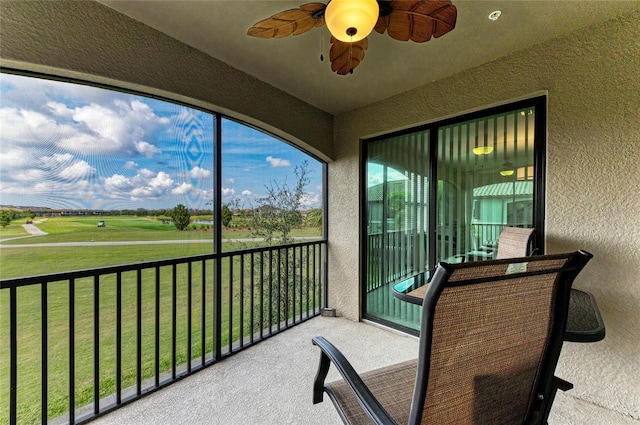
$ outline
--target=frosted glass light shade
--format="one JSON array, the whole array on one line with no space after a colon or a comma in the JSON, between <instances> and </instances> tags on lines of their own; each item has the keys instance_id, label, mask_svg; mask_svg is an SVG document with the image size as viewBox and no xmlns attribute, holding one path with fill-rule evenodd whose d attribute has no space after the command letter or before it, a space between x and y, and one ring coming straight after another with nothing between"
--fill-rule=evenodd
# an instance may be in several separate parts
<instances>
[{"instance_id":1,"label":"frosted glass light shade","mask_svg":"<svg viewBox=\"0 0 640 425\"><path fill-rule=\"evenodd\" d=\"M481 146L477 147L472 150L475 155L487 155L493 152L494 149L493 146Z\"/></svg>"},{"instance_id":2,"label":"frosted glass light shade","mask_svg":"<svg viewBox=\"0 0 640 425\"><path fill-rule=\"evenodd\" d=\"M376 0L331 0L326 7L324 16L326 25L333 36L337 39L344 42L357 42L367 37L373 29L379 17L379 7Z\"/></svg>"}]
</instances>

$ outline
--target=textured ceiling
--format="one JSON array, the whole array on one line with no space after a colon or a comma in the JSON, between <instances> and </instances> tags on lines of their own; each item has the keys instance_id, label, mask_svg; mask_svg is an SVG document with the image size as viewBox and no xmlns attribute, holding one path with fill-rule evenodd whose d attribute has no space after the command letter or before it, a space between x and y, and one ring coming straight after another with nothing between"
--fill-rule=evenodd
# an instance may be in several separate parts
<instances>
[{"instance_id":1,"label":"textured ceiling","mask_svg":"<svg viewBox=\"0 0 640 425\"><path fill-rule=\"evenodd\" d=\"M246 32L254 23L286 9L296 8L309 1L289 1L149 0L139 1L99 0L104 4L278 88L316 107L333 114L349 111L476 66L592 24L605 21L640 7L640 2L606 0L594 1L536 0L468 1L452 0L458 11L457 28L442 37L425 43L401 42L374 32L369 37L369 47L361 64L352 75L341 76L332 72L328 60L329 34L325 27L313 29L303 34L280 39L261 39L247 36ZM495 10L502 10L502 16L496 21L489 20L488 15ZM321 51L326 59L320 62Z\"/></svg>"}]
</instances>

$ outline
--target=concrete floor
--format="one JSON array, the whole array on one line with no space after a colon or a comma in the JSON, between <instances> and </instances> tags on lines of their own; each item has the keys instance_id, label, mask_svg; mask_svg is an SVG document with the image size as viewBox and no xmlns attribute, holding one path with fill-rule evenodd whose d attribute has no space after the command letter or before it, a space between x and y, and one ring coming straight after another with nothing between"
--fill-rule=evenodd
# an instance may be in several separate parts
<instances>
[{"instance_id":1,"label":"concrete floor","mask_svg":"<svg viewBox=\"0 0 640 425\"><path fill-rule=\"evenodd\" d=\"M284 424L325 425L342 423L329 399L318 405L311 404L312 384L318 365L319 349L311 344L311 337L323 335L343 352L358 372L417 357L417 339L369 324L352 322L345 319L318 317L260 343L209 368L94 421L95 425L188 424L277 425ZM640 422L592 404L572 398L570 393L558 393L549 421L549 425L613 425L638 425ZM328 379L335 379L338 375L332 367Z\"/></svg>"}]
</instances>

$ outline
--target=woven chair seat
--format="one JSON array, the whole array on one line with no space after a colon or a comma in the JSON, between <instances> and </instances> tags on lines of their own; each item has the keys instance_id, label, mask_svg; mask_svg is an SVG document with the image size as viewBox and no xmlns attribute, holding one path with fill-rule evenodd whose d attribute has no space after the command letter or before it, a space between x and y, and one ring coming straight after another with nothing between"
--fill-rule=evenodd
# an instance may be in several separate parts
<instances>
[{"instance_id":1,"label":"woven chair seat","mask_svg":"<svg viewBox=\"0 0 640 425\"><path fill-rule=\"evenodd\" d=\"M398 424L408 423L410 407L417 369L417 359L414 359L360 374L362 379L377 399ZM361 407L358 400L344 380L339 380L326 385L327 389L333 393L333 397L345 416L346 422L353 425L360 424L372 424L373 422Z\"/></svg>"}]
</instances>

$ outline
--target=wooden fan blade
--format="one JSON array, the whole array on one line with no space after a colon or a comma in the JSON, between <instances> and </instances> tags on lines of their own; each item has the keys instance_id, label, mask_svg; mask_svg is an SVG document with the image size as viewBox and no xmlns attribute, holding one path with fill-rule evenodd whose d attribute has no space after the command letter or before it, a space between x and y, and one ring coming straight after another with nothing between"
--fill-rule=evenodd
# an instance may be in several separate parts
<instances>
[{"instance_id":1,"label":"wooden fan blade","mask_svg":"<svg viewBox=\"0 0 640 425\"><path fill-rule=\"evenodd\" d=\"M391 13L387 16L380 17L375 27L376 31L382 34L386 31L393 38L402 41L427 42L433 37L438 38L455 28L457 17L457 10L450 0L396 0L391 3Z\"/></svg>"},{"instance_id":2,"label":"wooden fan blade","mask_svg":"<svg viewBox=\"0 0 640 425\"><path fill-rule=\"evenodd\" d=\"M315 13L325 9L326 5L322 3L307 3L296 9L291 9L278 13L267 19L260 21L255 24L247 31L247 35L262 38L282 38L291 35L298 35L308 31L313 28L324 24L324 17L316 18L312 17Z\"/></svg>"},{"instance_id":3,"label":"wooden fan blade","mask_svg":"<svg viewBox=\"0 0 640 425\"><path fill-rule=\"evenodd\" d=\"M365 51L368 47L368 40L365 38L357 42L351 43L339 41L335 37L331 37L331 41L332 45L330 49L331 70L340 75L344 75L354 70L361 62L364 58Z\"/></svg>"}]
</instances>

